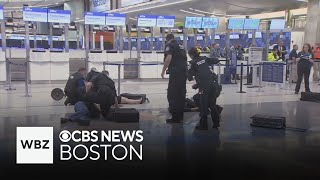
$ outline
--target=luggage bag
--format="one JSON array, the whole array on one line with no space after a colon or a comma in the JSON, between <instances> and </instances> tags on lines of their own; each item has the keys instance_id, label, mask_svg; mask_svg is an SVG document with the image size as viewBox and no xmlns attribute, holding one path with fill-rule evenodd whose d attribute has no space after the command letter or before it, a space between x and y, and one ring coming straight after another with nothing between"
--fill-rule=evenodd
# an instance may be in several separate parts
<instances>
[{"instance_id":1,"label":"luggage bag","mask_svg":"<svg viewBox=\"0 0 320 180\"><path fill-rule=\"evenodd\" d=\"M285 129L286 127L286 119L285 117L273 116L265 115L261 114L257 114L251 117L252 121L253 120L251 124L250 124L251 126L260 127L270 128L281 129Z\"/></svg>"},{"instance_id":2,"label":"luggage bag","mask_svg":"<svg viewBox=\"0 0 320 180\"><path fill-rule=\"evenodd\" d=\"M320 93L308 92L303 92L302 91L300 100L303 101L318 102L319 104L320 100Z\"/></svg>"},{"instance_id":3,"label":"luggage bag","mask_svg":"<svg viewBox=\"0 0 320 180\"><path fill-rule=\"evenodd\" d=\"M128 123L139 122L139 113L136 109L132 108L119 108L117 109L111 109L107 117L107 120L116 122L121 123Z\"/></svg>"}]
</instances>

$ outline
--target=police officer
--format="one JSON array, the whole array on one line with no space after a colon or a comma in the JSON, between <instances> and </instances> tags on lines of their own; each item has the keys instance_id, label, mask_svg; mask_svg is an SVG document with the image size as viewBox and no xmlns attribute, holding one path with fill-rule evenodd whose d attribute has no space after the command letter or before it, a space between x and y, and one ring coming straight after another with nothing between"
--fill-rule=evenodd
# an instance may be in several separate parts
<instances>
[{"instance_id":1,"label":"police officer","mask_svg":"<svg viewBox=\"0 0 320 180\"><path fill-rule=\"evenodd\" d=\"M82 93L85 92L85 80L84 78L86 74L86 69L82 67L83 68L79 68L78 71L71 75L68 80L65 87L64 91L67 98L64 104L67 106L69 104L73 105L77 103L80 100L81 96Z\"/></svg>"},{"instance_id":2,"label":"police officer","mask_svg":"<svg viewBox=\"0 0 320 180\"><path fill-rule=\"evenodd\" d=\"M180 123L183 119L183 114L185 101L186 91L187 66L187 57L186 52L183 46L178 44L173 34L168 34L166 37L166 41L167 43L165 49L165 59L164 64L161 75L163 79L167 69L169 74L169 82L167 92L167 97L169 104L169 110L173 118L167 120L168 123Z\"/></svg>"},{"instance_id":3,"label":"police officer","mask_svg":"<svg viewBox=\"0 0 320 180\"><path fill-rule=\"evenodd\" d=\"M188 80L191 81L195 78L197 87L192 87L195 89L199 88L200 102L200 118L201 116L200 122L196 127L196 129L201 130L208 130L207 118L208 112L209 107L211 111L211 115L213 122L213 128L217 128L220 126L219 121L219 115L218 111L216 107L216 99L218 91L214 84L215 84L215 74L210 70L209 65L216 64L220 61L216 58L211 58L201 57L196 48L192 47L188 52L189 55L192 60L190 61L190 65L188 73Z\"/></svg>"},{"instance_id":4,"label":"police officer","mask_svg":"<svg viewBox=\"0 0 320 180\"><path fill-rule=\"evenodd\" d=\"M106 117L109 111L111 106L115 104L116 107L118 107L117 95L114 81L110 78L108 74L109 74L108 71L102 71L102 72L92 78L87 84L87 89L86 91L91 93L87 93L87 95L84 99L89 102L95 103L100 105L101 114L105 117Z\"/></svg>"},{"instance_id":5,"label":"police officer","mask_svg":"<svg viewBox=\"0 0 320 180\"><path fill-rule=\"evenodd\" d=\"M99 71L94 67L92 68L91 69L91 70L87 75L85 80L88 82L90 82L91 79L95 76L99 74Z\"/></svg>"}]
</instances>

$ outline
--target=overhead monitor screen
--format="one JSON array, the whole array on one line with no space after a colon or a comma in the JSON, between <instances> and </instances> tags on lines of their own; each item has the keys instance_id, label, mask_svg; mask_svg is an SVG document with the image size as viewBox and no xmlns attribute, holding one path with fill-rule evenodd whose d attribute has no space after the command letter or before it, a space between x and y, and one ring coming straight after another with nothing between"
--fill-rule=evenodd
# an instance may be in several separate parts
<instances>
[{"instance_id":1,"label":"overhead monitor screen","mask_svg":"<svg viewBox=\"0 0 320 180\"><path fill-rule=\"evenodd\" d=\"M121 7L125 7L134 5L142 3L148 2L151 0L121 0Z\"/></svg>"},{"instance_id":2,"label":"overhead monitor screen","mask_svg":"<svg viewBox=\"0 0 320 180\"><path fill-rule=\"evenodd\" d=\"M201 28L202 24L202 17L186 17L185 23L185 27L188 28Z\"/></svg>"},{"instance_id":3,"label":"overhead monitor screen","mask_svg":"<svg viewBox=\"0 0 320 180\"><path fill-rule=\"evenodd\" d=\"M230 39L239 39L240 38L239 34L230 34Z\"/></svg>"},{"instance_id":4,"label":"overhead monitor screen","mask_svg":"<svg viewBox=\"0 0 320 180\"><path fill-rule=\"evenodd\" d=\"M69 24L71 20L70 21L71 15L71 11L67 10L57 10L49 9L48 12L48 22L59 23L67 23Z\"/></svg>"},{"instance_id":5,"label":"overhead monitor screen","mask_svg":"<svg viewBox=\"0 0 320 180\"><path fill-rule=\"evenodd\" d=\"M156 26L159 27L174 27L175 20L175 16L159 16L158 15L157 20Z\"/></svg>"},{"instance_id":6,"label":"overhead monitor screen","mask_svg":"<svg viewBox=\"0 0 320 180\"><path fill-rule=\"evenodd\" d=\"M263 33L259 32L254 33L257 35L255 35L256 37L254 38L262 38L262 34ZM248 37L250 40L253 36L252 37L252 32L251 32L249 34L248 32Z\"/></svg>"},{"instance_id":7,"label":"overhead monitor screen","mask_svg":"<svg viewBox=\"0 0 320 180\"><path fill-rule=\"evenodd\" d=\"M283 19L272 19L271 21L270 30L281 30L285 29L285 20Z\"/></svg>"},{"instance_id":8,"label":"overhead monitor screen","mask_svg":"<svg viewBox=\"0 0 320 180\"><path fill-rule=\"evenodd\" d=\"M205 39L204 38L203 36L197 36L197 40L201 41Z\"/></svg>"},{"instance_id":9,"label":"overhead monitor screen","mask_svg":"<svg viewBox=\"0 0 320 180\"><path fill-rule=\"evenodd\" d=\"M203 17L202 20L202 28L213 29L217 29L219 24L219 18Z\"/></svg>"},{"instance_id":10,"label":"overhead monitor screen","mask_svg":"<svg viewBox=\"0 0 320 180\"><path fill-rule=\"evenodd\" d=\"M260 27L260 19L245 19L244 25L244 29L247 30L258 30Z\"/></svg>"},{"instance_id":11,"label":"overhead monitor screen","mask_svg":"<svg viewBox=\"0 0 320 180\"><path fill-rule=\"evenodd\" d=\"M23 20L25 21L42 22L47 22L48 20L48 16L47 9L39 8L34 8L24 7L23 10Z\"/></svg>"},{"instance_id":12,"label":"overhead monitor screen","mask_svg":"<svg viewBox=\"0 0 320 180\"><path fill-rule=\"evenodd\" d=\"M220 40L220 35L215 35L215 39L218 40Z\"/></svg>"},{"instance_id":13,"label":"overhead monitor screen","mask_svg":"<svg viewBox=\"0 0 320 180\"><path fill-rule=\"evenodd\" d=\"M245 19L235 18L230 18L228 22L228 29L241 30L244 28L244 23Z\"/></svg>"},{"instance_id":14,"label":"overhead monitor screen","mask_svg":"<svg viewBox=\"0 0 320 180\"><path fill-rule=\"evenodd\" d=\"M155 27L157 22L157 16L153 15L139 15L138 20L138 26L141 27Z\"/></svg>"},{"instance_id":15,"label":"overhead monitor screen","mask_svg":"<svg viewBox=\"0 0 320 180\"><path fill-rule=\"evenodd\" d=\"M113 13L107 13L106 16L106 23L105 23L106 25L121 26L125 26L126 24L126 16L125 14Z\"/></svg>"},{"instance_id":16,"label":"overhead monitor screen","mask_svg":"<svg viewBox=\"0 0 320 180\"><path fill-rule=\"evenodd\" d=\"M2 6L0 6L0 20L3 20L4 18L4 7Z\"/></svg>"},{"instance_id":17,"label":"overhead monitor screen","mask_svg":"<svg viewBox=\"0 0 320 180\"><path fill-rule=\"evenodd\" d=\"M105 13L95 12L85 12L85 24L94 25L105 25L106 21L106 17Z\"/></svg>"}]
</instances>

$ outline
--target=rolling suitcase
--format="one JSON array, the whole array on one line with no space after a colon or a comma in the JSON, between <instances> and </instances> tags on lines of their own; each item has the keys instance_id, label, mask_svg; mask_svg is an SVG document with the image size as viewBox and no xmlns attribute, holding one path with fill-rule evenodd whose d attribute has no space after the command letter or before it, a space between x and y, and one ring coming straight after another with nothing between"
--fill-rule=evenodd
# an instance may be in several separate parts
<instances>
[{"instance_id":1,"label":"rolling suitcase","mask_svg":"<svg viewBox=\"0 0 320 180\"><path fill-rule=\"evenodd\" d=\"M116 122L121 123L128 123L139 122L139 113L136 109L132 108L121 108L117 109L111 109L108 116L107 115L107 120Z\"/></svg>"},{"instance_id":2,"label":"rolling suitcase","mask_svg":"<svg viewBox=\"0 0 320 180\"><path fill-rule=\"evenodd\" d=\"M307 92L303 92L302 91L300 100L303 101L317 102L320 103L320 93Z\"/></svg>"}]
</instances>

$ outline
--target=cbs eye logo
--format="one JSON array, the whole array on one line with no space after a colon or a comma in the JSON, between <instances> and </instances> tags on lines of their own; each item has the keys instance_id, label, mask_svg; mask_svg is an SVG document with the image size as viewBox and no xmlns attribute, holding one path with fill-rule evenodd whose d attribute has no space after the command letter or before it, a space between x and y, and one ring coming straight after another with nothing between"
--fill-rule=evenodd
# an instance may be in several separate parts
<instances>
[{"instance_id":1,"label":"cbs eye logo","mask_svg":"<svg viewBox=\"0 0 320 180\"><path fill-rule=\"evenodd\" d=\"M61 131L59 135L60 140L63 142L69 142L71 138L71 133L69 131L65 130L63 131Z\"/></svg>"}]
</instances>

